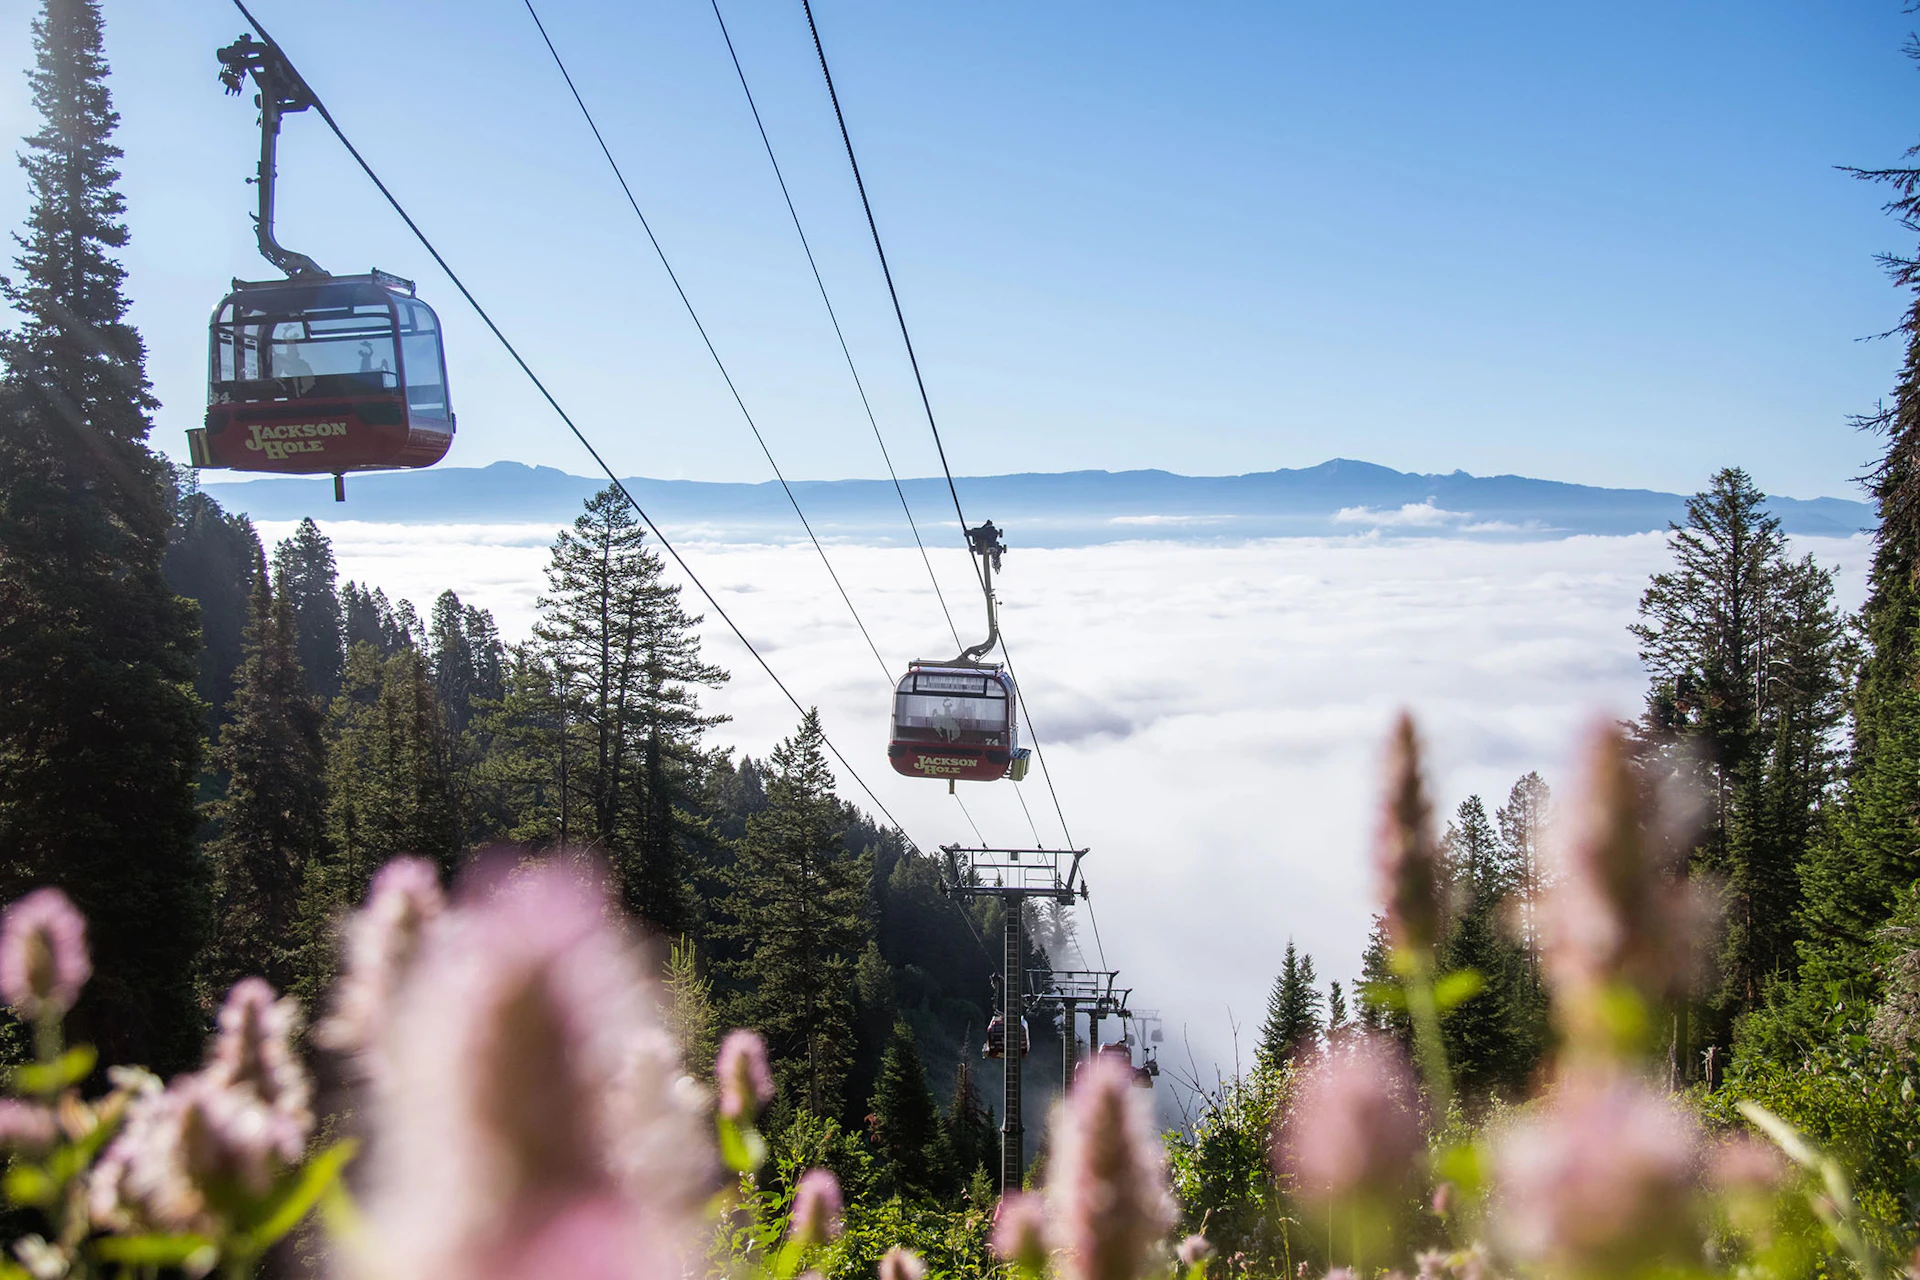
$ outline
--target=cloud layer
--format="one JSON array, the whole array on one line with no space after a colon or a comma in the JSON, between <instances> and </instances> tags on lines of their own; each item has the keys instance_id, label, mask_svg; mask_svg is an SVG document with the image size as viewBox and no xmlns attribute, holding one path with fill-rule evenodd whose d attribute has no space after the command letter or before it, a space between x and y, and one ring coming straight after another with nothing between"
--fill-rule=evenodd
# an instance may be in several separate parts
<instances>
[{"instance_id":1,"label":"cloud layer","mask_svg":"<svg viewBox=\"0 0 1920 1280\"><path fill-rule=\"evenodd\" d=\"M1468 542L1455 539L1282 539L1216 547L1156 541L1009 553L1001 580L1004 628L1073 842L1091 848L1086 864L1106 959L1137 989L1136 1003L1166 1012L1170 1057L1185 1028L1204 1075L1235 1054L1247 1059L1267 990L1289 937L1314 955L1324 977L1352 976L1370 914L1369 851L1379 747L1395 709L1412 707L1429 742L1435 791L1446 808L1477 791L1493 806L1529 768L1561 787L1577 737L1596 716L1634 714L1644 682L1626 629L1647 576L1667 562L1663 537L1649 535L1536 542ZM922 847L972 838L970 819L992 843L1059 842L1062 828L1038 768L1025 783L963 784L957 804L939 785L894 776L884 754L890 680L910 657L950 657L954 644L915 550L835 547L835 564L888 666L876 664L809 547L686 545L690 562L801 700L820 707L829 733L880 800ZM510 639L527 634L553 526L414 526L327 524L343 573L425 606L445 587L494 612ZM713 704L734 718L714 736L759 756L792 727L796 713L733 638L710 616L708 651L735 675ZM961 636L977 640L985 625L958 553L934 552ZM1862 596L1867 540L1803 539L1821 561L1841 566L1840 595L1849 608ZM1094 964L1102 952L1082 911L1080 945ZM858 786L843 778L844 794L871 808ZM291 526L262 524L274 539Z\"/></svg>"}]
</instances>

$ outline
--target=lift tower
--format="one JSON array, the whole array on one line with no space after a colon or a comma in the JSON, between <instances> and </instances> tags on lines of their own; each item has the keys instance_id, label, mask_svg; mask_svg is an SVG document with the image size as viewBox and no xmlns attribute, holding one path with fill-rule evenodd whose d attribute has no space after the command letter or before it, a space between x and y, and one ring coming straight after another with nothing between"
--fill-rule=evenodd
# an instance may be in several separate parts
<instances>
[{"instance_id":1,"label":"lift tower","mask_svg":"<svg viewBox=\"0 0 1920 1280\"><path fill-rule=\"evenodd\" d=\"M1004 965L1000 993L1004 1075L1002 1101L1001 1193L1020 1189L1023 1178L1023 1127L1021 1121L1021 1064L1026 1044L1022 1028L1026 991L1023 957L1022 918L1027 898L1046 898L1068 905L1087 892L1079 867L1087 849L993 848L942 845L947 864L942 892L963 899L986 897L1002 899L1004 910Z\"/></svg>"},{"instance_id":2,"label":"lift tower","mask_svg":"<svg viewBox=\"0 0 1920 1280\"><path fill-rule=\"evenodd\" d=\"M1030 1006L1038 1011L1060 1010L1064 1016L1064 1032L1062 1050L1062 1091L1071 1090L1076 1070L1076 1017L1079 1012L1088 1013L1090 1026L1089 1052L1098 1052L1098 1027L1101 1017L1126 1016L1130 990L1117 988L1118 971L1054 970L1043 983L1039 974L1034 975L1029 997Z\"/></svg>"}]
</instances>

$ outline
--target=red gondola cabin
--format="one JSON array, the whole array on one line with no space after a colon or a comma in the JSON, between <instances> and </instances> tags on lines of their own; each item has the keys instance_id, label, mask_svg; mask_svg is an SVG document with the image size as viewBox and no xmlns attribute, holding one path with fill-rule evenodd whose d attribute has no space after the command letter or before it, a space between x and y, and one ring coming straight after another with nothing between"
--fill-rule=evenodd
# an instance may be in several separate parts
<instances>
[{"instance_id":1,"label":"red gondola cabin","mask_svg":"<svg viewBox=\"0 0 1920 1280\"><path fill-rule=\"evenodd\" d=\"M1018 746L1017 695L1012 677L995 664L915 663L897 685L888 757L896 771L910 777L979 781L1010 777L1017 780L1025 775L1028 751Z\"/></svg>"},{"instance_id":2,"label":"red gondola cabin","mask_svg":"<svg viewBox=\"0 0 1920 1280\"><path fill-rule=\"evenodd\" d=\"M216 308L211 325L209 402L204 427L188 431L194 466L295 474L320 474L431 466L446 454L456 425L449 401L439 322L432 309L414 296L410 281L377 271L367 275L233 283L233 292Z\"/></svg>"}]
</instances>

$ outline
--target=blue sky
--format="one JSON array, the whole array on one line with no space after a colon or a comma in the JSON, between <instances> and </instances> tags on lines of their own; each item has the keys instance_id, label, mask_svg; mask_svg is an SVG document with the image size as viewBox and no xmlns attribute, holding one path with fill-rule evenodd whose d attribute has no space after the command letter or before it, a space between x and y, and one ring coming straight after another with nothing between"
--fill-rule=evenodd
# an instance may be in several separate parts
<instances>
[{"instance_id":1,"label":"blue sky","mask_svg":"<svg viewBox=\"0 0 1920 1280\"><path fill-rule=\"evenodd\" d=\"M1358 457L1409 470L1500 472L1689 491L1716 465L1742 463L1773 492L1843 494L1874 448L1845 423L1890 386L1897 345L1859 341L1896 323L1900 305L1872 258L1907 246L1872 192L1833 166L1893 162L1920 134L1920 79L1899 51L1910 24L1895 2L1386 5L819 2L817 12L958 472L1142 467L1222 474ZM762 480L767 470L516 0L260 0L256 10L356 140L623 473ZM873 476L883 472L705 0L625 4L545 0L544 16L775 451L794 477ZM225 3L104 0L133 231L131 290L163 401L156 441L178 458L202 397L205 317L230 276L269 276L250 239L253 109L219 93L211 51L242 29ZM315 118L291 119L282 149L282 239L342 273L377 266L415 277L446 320L460 429L450 463L512 458L586 472L588 462ZM796 0L722 1L902 472L936 468ZM21 79L0 76L0 126L14 137L33 127ZM23 69L30 59L24 3L0 22L0 63ZM5 221L24 215L22 180L0 176Z\"/></svg>"}]
</instances>

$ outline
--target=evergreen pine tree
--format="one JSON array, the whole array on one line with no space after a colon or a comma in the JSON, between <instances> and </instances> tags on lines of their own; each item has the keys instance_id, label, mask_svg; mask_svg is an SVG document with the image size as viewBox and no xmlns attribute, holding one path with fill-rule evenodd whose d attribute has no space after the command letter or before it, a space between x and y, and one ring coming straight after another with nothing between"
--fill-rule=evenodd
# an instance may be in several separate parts
<instances>
[{"instance_id":1,"label":"evergreen pine tree","mask_svg":"<svg viewBox=\"0 0 1920 1280\"><path fill-rule=\"evenodd\" d=\"M1725 928L1718 964L1721 984L1708 1001L1723 1036L1733 1018L1758 1006L1766 982L1785 971L1795 955L1800 885L1796 869L1807 854L1817 814L1835 774L1829 741L1840 719L1840 625L1832 603L1831 576L1808 559L1790 561L1779 526L1745 472L1729 467L1715 474L1709 489L1689 499L1687 524L1669 532L1676 569L1654 576L1640 603L1641 621L1632 628L1652 680L1642 727L1643 754L1661 769L1693 778L1707 803L1706 829L1692 864L1722 886Z\"/></svg>"},{"instance_id":2,"label":"evergreen pine tree","mask_svg":"<svg viewBox=\"0 0 1920 1280\"><path fill-rule=\"evenodd\" d=\"M678 587L665 581L660 557L644 546L645 533L620 490L611 486L588 500L585 513L557 538L547 572L549 593L538 602L543 614L535 629L565 699L569 735L579 740L566 790L583 798L580 833L605 854L618 877L628 908L659 929L682 931L691 919L678 813L694 795L698 740L705 730L725 719L701 712L696 689L717 686L728 678L724 670L701 660L697 623L680 607Z\"/></svg>"},{"instance_id":3,"label":"evergreen pine tree","mask_svg":"<svg viewBox=\"0 0 1920 1280\"><path fill-rule=\"evenodd\" d=\"M144 446L154 401L144 369L145 345L127 320L123 269L112 255L127 243L101 24L98 0L46 0L33 27L32 99L43 121L23 156L32 206L14 277L0 283L0 294L20 319L0 345L0 703L0 900L45 883L63 888L89 920L94 973L68 1031L97 1045L107 1061L144 1060L163 1070L194 1059L202 1036L192 971L207 920L205 874L195 846L202 708L193 694L198 641L193 605L177 596L161 575L172 511L165 465Z\"/></svg>"},{"instance_id":4,"label":"evergreen pine tree","mask_svg":"<svg viewBox=\"0 0 1920 1280\"><path fill-rule=\"evenodd\" d=\"M447 718L450 731L456 735L465 730L470 717L472 700L478 692L479 676L475 655L468 634L466 613L457 595L449 589L436 598L429 627L430 661L437 699Z\"/></svg>"},{"instance_id":5,"label":"evergreen pine tree","mask_svg":"<svg viewBox=\"0 0 1920 1280\"><path fill-rule=\"evenodd\" d=\"M344 650L349 653L356 644L368 644L382 657L389 656L410 642L383 591L378 588L369 589L348 581L341 590Z\"/></svg>"},{"instance_id":6,"label":"evergreen pine tree","mask_svg":"<svg viewBox=\"0 0 1920 1280\"><path fill-rule=\"evenodd\" d=\"M1526 959L1528 980L1536 989L1539 985L1539 947L1535 911L1542 885L1545 845L1550 821L1551 791L1538 772L1530 772L1515 782L1505 803L1495 813L1503 864L1507 869L1516 893L1515 931Z\"/></svg>"},{"instance_id":7,"label":"evergreen pine tree","mask_svg":"<svg viewBox=\"0 0 1920 1280\"><path fill-rule=\"evenodd\" d=\"M180 495L162 568L166 583L175 593L198 604L202 643L194 686L195 694L208 709L208 721L214 733L226 723L234 693L236 675L244 659L255 575L264 553L251 521L245 516L228 514L216 501L198 489L194 471L182 467L175 476Z\"/></svg>"},{"instance_id":8,"label":"evergreen pine tree","mask_svg":"<svg viewBox=\"0 0 1920 1280\"><path fill-rule=\"evenodd\" d=\"M475 825L482 835L534 848L570 847L580 835L585 805L574 790L575 738L567 719L568 707L554 669L538 644L519 644L507 654L499 697L478 707L472 728L483 748L465 777Z\"/></svg>"},{"instance_id":9,"label":"evergreen pine tree","mask_svg":"<svg viewBox=\"0 0 1920 1280\"><path fill-rule=\"evenodd\" d=\"M1299 953L1290 938L1285 949L1282 969L1271 990L1256 1056L1257 1061L1266 1067L1277 1067L1313 1049L1321 1029L1320 1003L1322 998L1315 985L1317 981L1311 956Z\"/></svg>"},{"instance_id":10,"label":"evergreen pine tree","mask_svg":"<svg viewBox=\"0 0 1920 1280\"><path fill-rule=\"evenodd\" d=\"M1356 988L1359 1004L1358 1019L1361 1025L1372 1031L1388 1034L1410 1048L1412 1043L1412 1024L1406 1009L1399 978L1392 966L1392 950L1384 916L1377 913L1372 917L1367 944L1363 951L1361 979Z\"/></svg>"},{"instance_id":11,"label":"evergreen pine tree","mask_svg":"<svg viewBox=\"0 0 1920 1280\"><path fill-rule=\"evenodd\" d=\"M1885 447L1868 480L1878 515L1867 597L1857 620L1863 648L1849 699L1851 736L1840 794L1798 865L1797 972L1792 984L1782 984L1764 1015L1748 1020L1743 1048L1767 1057L1784 1056L1820 1036L1836 1010L1857 1015L1877 994L1888 955L1881 931L1905 889L1920 878L1920 764L1920 566L1920 257L1888 255L1886 262L1895 285L1907 294L1902 323L1903 361L1891 399L1856 423L1885 437ZM1920 168L1853 170L1856 176L1893 189L1889 208L1906 231L1920 233Z\"/></svg>"},{"instance_id":12,"label":"evergreen pine tree","mask_svg":"<svg viewBox=\"0 0 1920 1280\"><path fill-rule=\"evenodd\" d=\"M946 1161L940 1149L941 1124L911 1028L903 1021L895 1023L881 1059L871 1102L871 1132L881 1158L885 1175L896 1190L933 1192Z\"/></svg>"},{"instance_id":13,"label":"evergreen pine tree","mask_svg":"<svg viewBox=\"0 0 1920 1280\"><path fill-rule=\"evenodd\" d=\"M337 589L336 563L331 544L311 518L304 518L291 536L275 547L274 572L277 594L289 603L297 630L299 659L311 689L323 699L330 699L339 692L344 658L344 623L342 605Z\"/></svg>"},{"instance_id":14,"label":"evergreen pine tree","mask_svg":"<svg viewBox=\"0 0 1920 1280\"><path fill-rule=\"evenodd\" d=\"M975 1173L993 1165L998 1151L999 1139L992 1113L983 1105L973 1081L970 1064L964 1056L957 1066L954 1090L942 1119L943 1148L949 1167L947 1186L950 1191L967 1185ZM969 1044L975 1039L970 1030L965 1039Z\"/></svg>"},{"instance_id":15,"label":"evergreen pine tree","mask_svg":"<svg viewBox=\"0 0 1920 1280\"><path fill-rule=\"evenodd\" d=\"M1331 980L1327 997L1326 1030L1330 1038L1346 1029L1349 1022L1349 1013L1342 983L1338 980Z\"/></svg>"},{"instance_id":16,"label":"evergreen pine tree","mask_svg":"<svg viewBox=\"0 0 1920 1280\"><path fill-rule=\"evenodd\" d=\"M416 649L406 646L384 660L372 645L358 643L348 655L341 692L326 715L326 847L324 856L309 859L301 886L294 941L296 978L288 985L304 999L311 1000L330 982L338 955L333 926L346 910L363 900L374 871L397 856L420 856L438 864L444 875L453 872L462 847L463 822L450 768L451 752L426 661Z\"/></svg>"},{"instance_id":17,"label":"evergreen pine tree","mask_svg":"<svg viewBox=\"0 0 1920 1280\"><path fill-rule=\"evenodd\" d=\"M841 839L845 819L835 800L817 712L808 711L794 734L778 745L769 759L766 808L749 818L736 865L729 874L726 908L733 921L723 931L741 955L731 966L742 987L739 1022L759 1029L767 1040L778 1084L790 1105L821 1117L838 1118L852 1045L854 963L869 937L866 901L870 867L846 851Z\"/></svg>"},{"instance_id":18,"label":"evergreen pine tree","mask_svg":"<svg viewBox=\"0 0 1920 1280\"><path fill-rule=\"evenodd\" d=\"M899 1016L891 970L876 942L869 939L854 966L854 1050L847 1080L847 1093L850 1098L870 1097L876 1085L883 1057L893 1035Z\"/></svg>"},{"instance_id":19,"label":"evergreen pine tree","mask_svg":"<svg viewBox=\"0 0 1920 1280\"><path fill-rule=\"evenodd\" d=\"M694 945L685 937L670 944L664 975L665 1015L668 1029L679 1048L686 1071L698 1079L710 1078L714 1068L718 1044L719 1024L711 982L701 970Z\"/></svg>"},{"instance_id":20,"label":"evergreen pine tree","mask_svg":"<svg viewBox=\"0 0 1920 1280\"><path fill-rule=\"evenodd\" d=\"M451 872L460 847L460 826L449 774L445 730L425 661L417 651L406 647L383 661L370 646L357 646L349 656L341 694L329 712L329 838L343 878L338 887L340 903L358 902L373 872L392 858L405 855L426 857Z\"/></svg>"},{"instance_id":21,"label":"evergreen pine tree","mask_svg":"<svg viewBox=\"0 0 1920 1280\"><path fill-rule=\"evenodd\" d=\"M211 1001L241 976L256 972L283 991L295 980L294 925L300 889L309 862L323 855L325 839L325 765L319 704L310 695L296 655L297 625L288 599L272 592L263 564L256 573L246 654L228 723L222 731L214 760L228 775L227 793L214 809L220 832L206 848L213 870L215 931L201 963Z\"/></svg>"}]
</instances>

